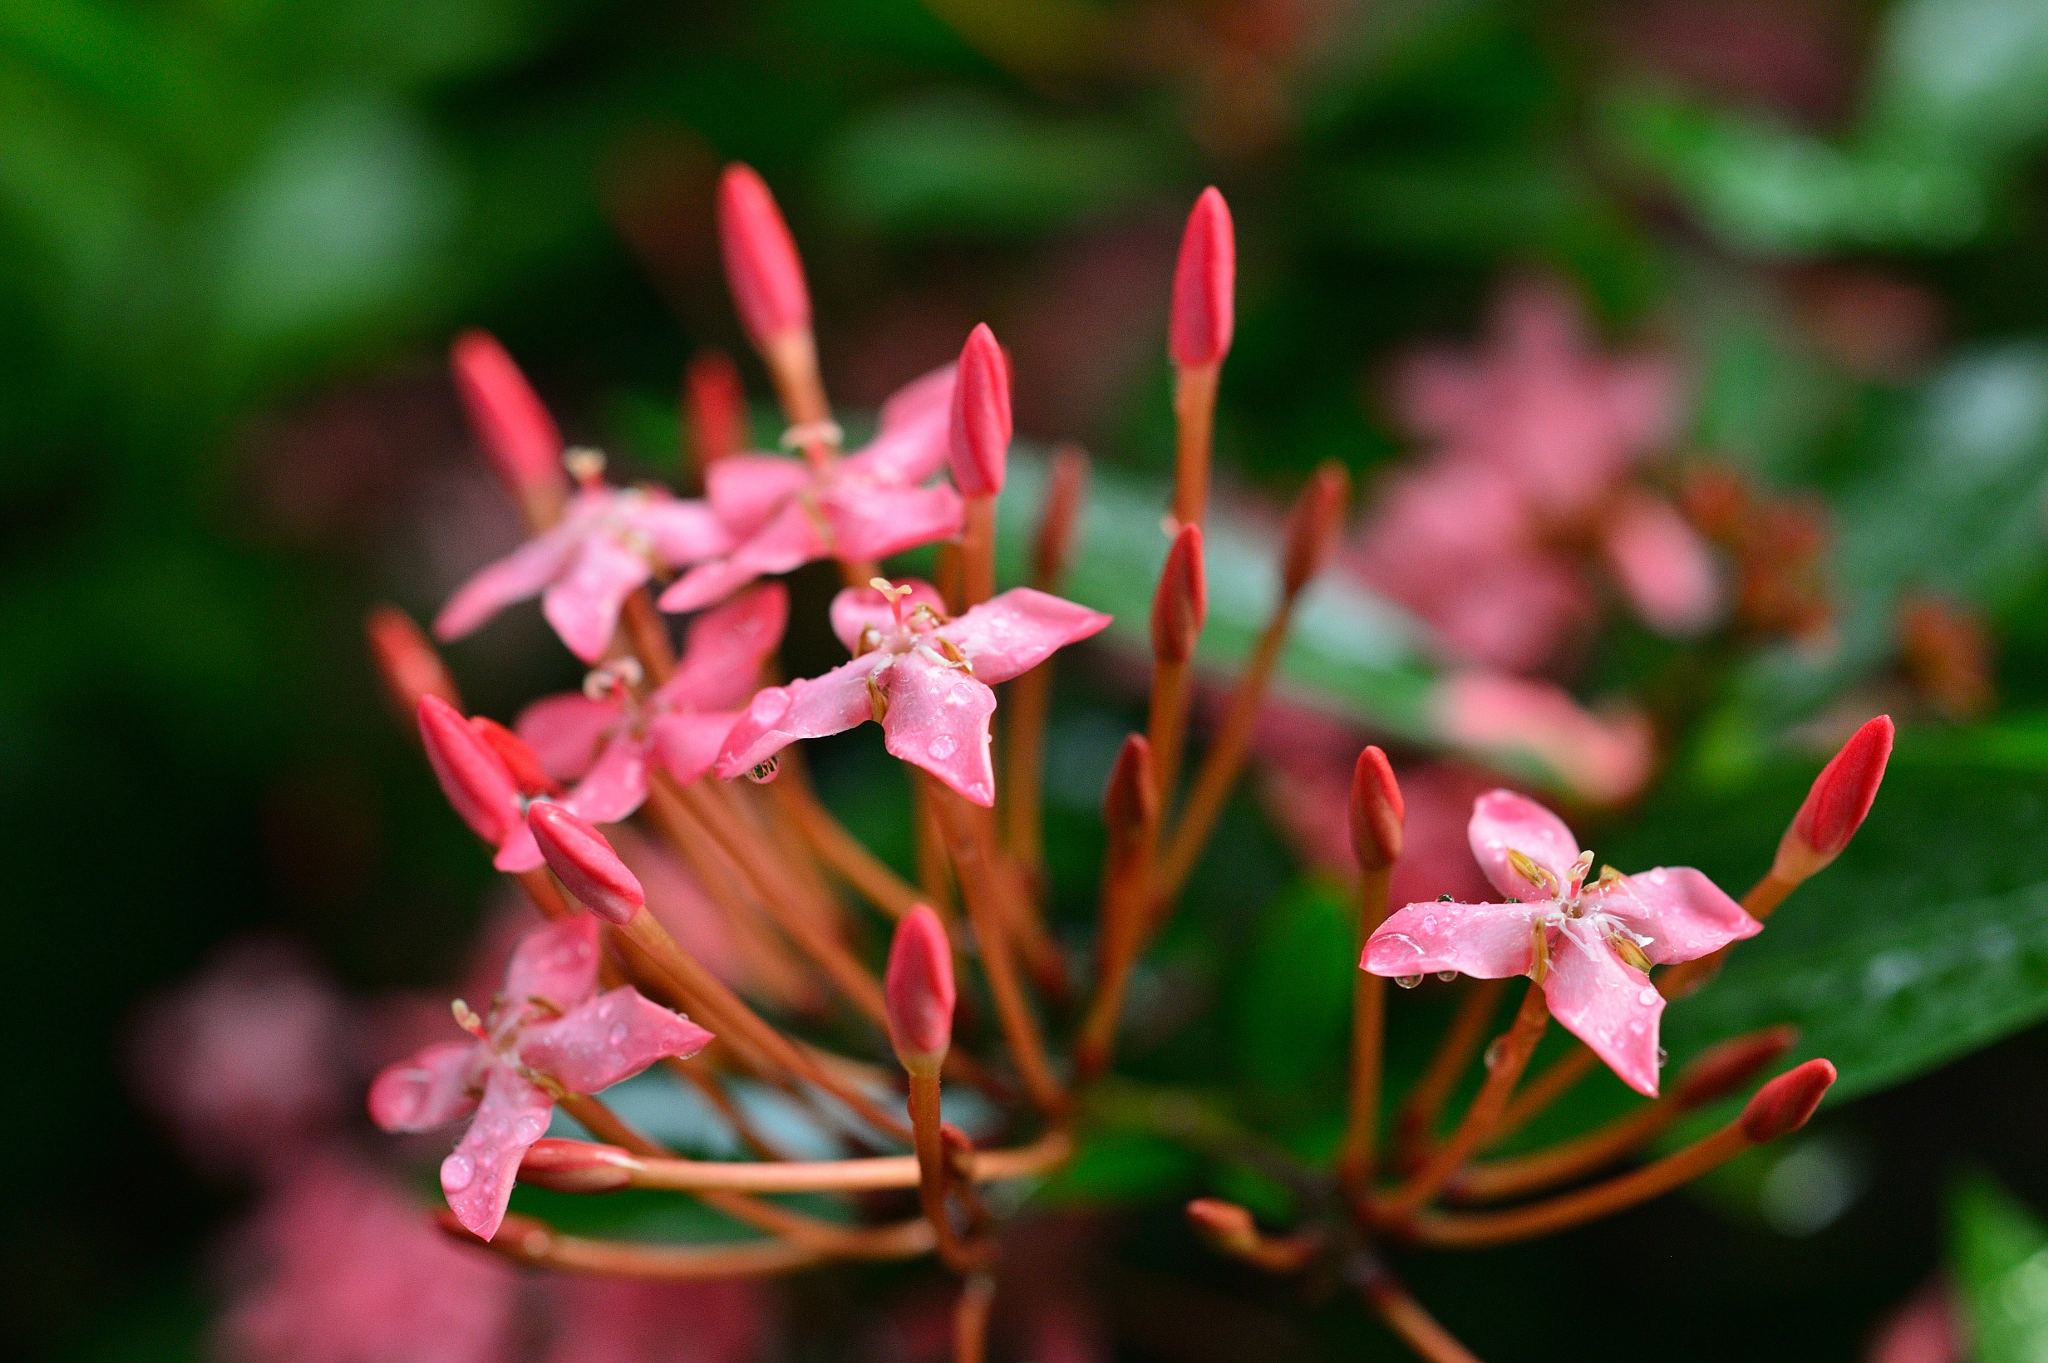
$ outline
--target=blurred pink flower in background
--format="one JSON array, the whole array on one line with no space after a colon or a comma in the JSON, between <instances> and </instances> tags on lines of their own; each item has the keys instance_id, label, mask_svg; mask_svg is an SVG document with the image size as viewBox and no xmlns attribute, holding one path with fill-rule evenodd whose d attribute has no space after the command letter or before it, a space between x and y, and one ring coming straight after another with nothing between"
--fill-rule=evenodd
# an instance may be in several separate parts
<instances>
[{"instance_id":1,"label":"blurred pink flower in background","mask_svg":"<svg viewBox=\"0 0 2048 1363\"><path fill-rule=\"evenodd\" d=\"M1451 676L1438 687L1435 699L1437 727L1450 742L1468 751L1499 754L1508 762L1533 759L1566 788L1596 804L1627 800L1642 789L1651 774L1655 756L1654 732L1647 716L1631 708L1600 716L1579 706L1562 687L1493 673L1470 672Z\"/></svg>"},{"instance_id":2,"label":"blurred pink flower in background","mask_svg":"<svg viewBox=\"0 0 2048 1363\"><path fill-rule=\"evenodd\" d=\"M1925 1284L1906 1302L1885 1318L1873 1333L1864 1356L1865 1363L1958 1363L1965 1356L1954 1297L1947 1284L1938 1278Z\"/></svg>"},{"instance_id":3,"label":"blurred pink flower in background","mask_svg":"<svg viewBox=\"0 0 2048 1363\"><path fill-rule=\"evenodd\" d=\"M745 1363L770 1356L775 1340L772 1287L751 1278L673 1284L555 1274L547 1283L553 1336L542 1363Z\"/></svg>"}]
</instances>

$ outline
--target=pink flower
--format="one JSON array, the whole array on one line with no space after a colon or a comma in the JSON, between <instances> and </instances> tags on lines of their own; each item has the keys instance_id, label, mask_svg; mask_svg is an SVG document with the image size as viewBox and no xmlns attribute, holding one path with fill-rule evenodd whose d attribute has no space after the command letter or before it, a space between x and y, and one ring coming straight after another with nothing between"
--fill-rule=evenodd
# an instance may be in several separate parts
<instances>
[{"instance_id":1,"label":"pink flower","mask_svg":"<svg viewBox=\"0 0 2048 1363\"><path fill-rule=\"evenodd\" d=\"M512 956L503 993L493 1002L487 1018L479 1018L458 1000L456 1015L476 1040L436 1044L383 1071L371 1085L368 1102L371 1117L386 1131L424 1131L474 1114L465 1136L441 1166L441 1185L457 1220L474 1233L489 1240L503 1220L521 1157L546 1131L557 1093L592 1094L632 1076L665 1056L692 1056L713 1038L702 1028L645 998L629 985L598 994L597 919L578 913L527 937Z\"/></svg>"},{"instance_id":2,"label":"pink flower","mask_svg":"<svg viewBox=\"0 0 2048 1363\"><path fill-rule=\"evenodd\" d=\"M1553 1015L1637 1091L1654 1097L1658 1088L1659 1021L1665 1000L1647 979L1649 966L1689 961L1761 931L1761 925L1694 868L1664 868L1626 877L1607 866L1589 887L1584 881L1592 863L1560 818L1524 797L1501 789L1478 798L1467 833L1474 856L1507 903L1423 902L1409 905L1390 916L1368 941L1362 967L1375 974L1400 978L1451 970L1485 979L1528 974L1543 986Z\"/></svg>"},{"instance_id":3,"label":"pink flower","mask_svg":"<svg viewBox=\"0 0 2048 1363\"><path fill-rule=\"evenodd\" d=\"M819 463L765 454L731 455L706 470L707 498L736 544L696 567L668 588L658 603L666 611L689 611L713 604L759 576L782 573L824 557L871 562L960 532L963 504L950 485L926 485L947 462L955 369L951 364L907 384L883 404L877 436L856 454Z\"/></svg>"},{"instance_id":4,"label":"pink flower","mask_svg":"<svg viewBox=\"0 0 2048 1363\"><path fill-rule=\"evenodd\" d=\"M1468 750L1488 754L1509 770L1535 761L1547 776L1593 802L1612 803L1632 798L1648 781L1655 760L1655 738L1647 717L1634 708L1603 716L1584 709L1567 692L1552 683L1472 670L1452 675L1439 685L1432 700L1437 726L1448 740Z\"/></svg>"},{"instance_id":5,"label":"pink flower","mask_svg":"<svg viewBox=\"0 0 2048 1363\"><path fill-rule=\"evenodd\" d=\"M322 1155L295 1164L292 1176L262 1204L244 1238L244 1257L261 1272L231 1303L217 1326L222 1355L238 1363L496 1363L512 1354L518 1279L510 1266L458 1246L379 1177L351 1160Z\"/></svg>"},{"instance_id":6,"label":"pink flower","mask_svg":"<svg viewBox=\"0 0 2048 1363\"><path fill-rule=\"evenodd\" d=\"M541 594L544 615L571 651L589 663L598 660L611 642L624 601L659 569L677 568L730 551L733 539L711 507L700 501L679 499L656 487L617 488L601 483L593 474L572 497L560 521L507 556L485 567L456 591L434 622L435 634L445 642L473 632L507 605Z\"/></svg>"},{"instance_id":7,"label":"pink flower","mask_svg":"<svg viewBox=\"0 0 2048 1363\"><path fill-rule=\"evenodd\" d=\"M887 751L928 771L970 801L989 807L995 797L988 722L997 702L991 687L1029 670L1064 645L1092 636L1110 623L1110 617L1032 589L1013 589L949 621L932 586L915 581L892 587L843 589L830 607L833 629L855 658L823 676L760 691L732 731L715 770L728 779L749 771L795 740L839 733L871 718L884 725Z\"/></svg>"},{"instance_id":8,"label":"pink flower","mask_svg":"<svg viewBox=\"0 0 2048 1363\"><path fill-rule=\"evenodd\" d=\"M553 1276L548 1282L553 1332L543 1363L750 1363L770 1356L775 1334L769 1287L755 1279L665 1283L566 1275Z\"/></svg>"},{"instance_id":9,"label":"pink flower","mask_svg":"<svg viewBox=\"0 0 2048 1363\"><path fill-rule=\"evenodd\" d=\"M643 699L636 699L622 676L603 670L592 677L603 685L598 695L567 693L540 699L520 714L515 729L552 779L576 783L559 803L591 823L614 823L633 813L647 797L648 763L656 762L678 783L689 784L709 771L744 705L756 690L762 664L778 647L787 619L787 593L780 584L766 584L691 622L681 659L667 681ZM539 853L523 820L502 845L500 861L538 866Z\"/></svg>"}]
</instances>

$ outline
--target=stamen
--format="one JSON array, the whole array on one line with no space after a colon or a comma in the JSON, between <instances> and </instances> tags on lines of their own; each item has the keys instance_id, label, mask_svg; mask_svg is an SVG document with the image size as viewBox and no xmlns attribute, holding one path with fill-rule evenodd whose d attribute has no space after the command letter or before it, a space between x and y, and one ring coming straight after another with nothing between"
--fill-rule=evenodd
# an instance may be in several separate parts
<instances>
[{"instance_id":1,"label":"stamen","mask_svg":"<svg viewBox=\"0 0 2048 1363\"><path fill-rule=\"evenodd\" d=\"M879 576L871 579L869 585L883 596L889 602L896 626L901 629L905 623L900 601L914 589L908 584L894 586L885 578Z\"/></svg>"},{"instance_id":2,"label":"stamen","mask_svg":"<svg viewBox=\"0 0 2048 1363\"><path fill-rule=\"evenodd\" d=\"M573 447L563 454L563 464L573 479L585 489L594 489L601 486L607 462L605 455L597 449L586 447Z\"/></svg>"},{"instance_id":3,"label":"stamen","mask_svg":"<svg viewBox=\"0 0 2048 1363\"><path fill-rule=\"evenodd\" d=\"M451 1008L456 1023L465 1031L481 1039L489 1039L484 1022L464 1000L457 998L452 1001Z\"/></svg>"},{"instance_id":4,"label":"stamen","mask_svg":"<svg viewBox=\"0 0 2048 1363\"><path fill-rule=\"evenodd\" d=\"M1581 853L1571 868L1570 893L1575 896L1582 886L1594 860L1594 854L1589 850Z\"/></svg>"},{"instance_id":5,"label":"stamen","mask_svg":"<svg viewBox=\"0 0 2048 1363\"><path fill-rule=\"evenodd\" d=\"M1511 868L1525 880L1555 897L1561 897L1561 887L1554 873L1521 851L1510 848L1507 853Z\"/></svg>"},{"instance_id":6,"label":"stamen","mask_svg":"<svg viewBox=\"0 0 2048 1363\"><path fill-rule=\"evenodd\" d=\"M864 682L872 719L879 724L885 722L889 708L888 697L871 674Z\"/></svg>"},{"instance_id":7,"label":"stamen","mask_svg":"<svg viewBox=\"0 0 2048 1363\"><path fill-rule=\"evenodd\" d=\"M795 424L786 429L780 439L781 448L795 450L821 444L837 449L843 444L843 429L834 421L826 419Z\"/></svg>"},{"instance_id":8,"label":"stamen","mask_svg":"<svg viewBox=\"0 0 2048 1363\"><path fill-rule=\"evenodd\" d=\"M623 688L630 691L639 687L644 679L644 669L636 658L628 656L615 659L587 673L582 688L586 697L593 700L604 700Z\"/></svg>"},{"instance_id":9,"label":"stamen","mask_svg":"<svg viewBox=\"0 0 2048 1363\"><path fill-rule=\"evenodd\" d=\"M1651 967L1651 963L1639 945L1625 933L1617 932L1608 935L1607 942L1611 950L1626 964L1647 974Z\"/></svg>"},{"instance_id":10,"label":"stamen","mask_svg":"<svg viewBox=\"0 0 2048 1363\"><path fill-rule=\"evenodd\" d=\"M1550 969L1550 959L1546 928L1540 923L1531 924L1532 950L1533 956L1530 974L1532 981L1539 986L1545 982Z\"/></svg>"},{"instance_id":11,"label":"stamen","mask_svg":"<svg viewBox=\"0 0 2048 1363\"><path fill-rule=\"evenodd\" d=\"M943 636L935 636L939 650L949 664L972 673L971 663L952 640Z\"/></svg>"}]
</instances>

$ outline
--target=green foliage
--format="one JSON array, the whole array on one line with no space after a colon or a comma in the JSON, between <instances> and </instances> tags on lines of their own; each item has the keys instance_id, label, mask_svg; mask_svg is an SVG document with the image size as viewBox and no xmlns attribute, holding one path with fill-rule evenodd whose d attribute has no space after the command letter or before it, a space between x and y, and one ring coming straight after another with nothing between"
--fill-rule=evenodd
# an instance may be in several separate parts
<instances>
[{"instance_id":1,"label":"green foliage","mask_svg":"<svg viewBox=\"0 0 2048 1363\"><path fill-rule=\"evenodd\" d=\"M2048 1356L2048 1229L2037 1215L1981 1174L1959 1184L1949 1204L1949 1255L1956 1291L1965 1313L1970 1337L1970 1357L1977 1363L2037 1363Z\"/></svg>"}]
</instances>

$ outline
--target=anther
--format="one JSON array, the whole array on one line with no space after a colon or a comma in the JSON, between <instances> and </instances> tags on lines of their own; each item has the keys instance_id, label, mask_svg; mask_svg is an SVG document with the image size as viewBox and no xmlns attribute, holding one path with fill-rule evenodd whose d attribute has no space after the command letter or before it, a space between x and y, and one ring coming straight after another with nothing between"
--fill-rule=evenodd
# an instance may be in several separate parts
<instances>
[{"instance_id":1,"label":"anther","mask_svg":"<svg viewBox=\"0 0 2048 1363\"><path fill-rule=\"evenodd\" d=\"M458 998L451 1001L451 1011L458 1026L467 1032L481 1039L488 1039L483 1019L474 1012L464 1000Z\"/></svg>"},{"instance_id":2,"label":"anther","mask_svg":"<svg viewBox=\"0 0 2048 1363\"><path fill-rule=\"evenodd\" d=\"M871 676L863 679L872 719L879 724L885 722L889 708L889 702L887 694Z\"/></svg>"},{"instance_id":3,"label":"anther","mask_svg":"<svg viewBox=\"0 0 2048 1363\"><path fill-rule=\"evenodd\" d=\"M587 488L594 487L600 483L606 468L606 457L601 451L587 447L574 447L564 453L563 462L571 477L580 485Z\"/></svg>"},{"instance_id":4,"label":"anther","mask_svg":"<svg viewBox=\"0 0 2048 1363\"><path fill-rule=\"evenodd\" d=\"M825 419L794 425L785 430L780 439L782 449L797 450L820 444L836 449L842 445L844 437L842 427L835 421Z\"/></svg>"}]
</instances>

